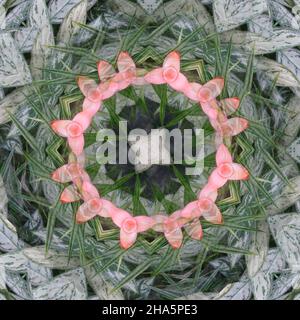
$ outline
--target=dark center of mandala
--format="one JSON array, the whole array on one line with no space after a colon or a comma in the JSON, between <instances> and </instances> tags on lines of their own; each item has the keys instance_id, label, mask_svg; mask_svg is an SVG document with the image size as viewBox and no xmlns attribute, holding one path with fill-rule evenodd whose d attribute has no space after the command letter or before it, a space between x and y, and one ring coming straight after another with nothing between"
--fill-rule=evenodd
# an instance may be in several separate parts
<instances>
[{"instance_id":1,"label":"dark center of mandala","mask_svg":"<svg viewBox=\"0 0 300 320\"><path fill-rule=\"evenodd\" d=\"M133 172L139 173L139 177L142 191L141 196L151 200L155 200L157 196L157 192L164 195L173 194L177 192L181 185L178 180L178 174L185 175L186 164L174 164L174 155L177 142L171 135L167 149L167 152L170 157L170 162L162 164L152 164L140 167L133 164L129 161L125 164L120 164L117 159L117 164L105 164L108 177L115 181ZM127 120L127 136L135 129L144 129L148 135L152 135L153 129L165 128L169 130L178 129L182 132L186 129L193 129L194 127L192 123L186 120L181 121L180 124L176 124L169 126L164 126L176 117L178 110L169 106L166 107L164 120L162 125L159 112L160 104L149 99L145 99L147 109L137 105L133 106L126 106L119 115L123 119ZM133 194L136 186L136 179L130 179L126 184L122 186L123 190ZM121 139L120 133L118 128L112 125L112 128ZM157 150L151 150L150 157L152 159ZM132 144L128 143L127 147L128 155ZM182 147L184 144L184 136L182 133L181 140ZM184 159L183 148L180 149L182 159ZM117 144L117 158L119 154L119 147ZM161 147L161 145L156 148Z\"/></svg>"}]
</instances>

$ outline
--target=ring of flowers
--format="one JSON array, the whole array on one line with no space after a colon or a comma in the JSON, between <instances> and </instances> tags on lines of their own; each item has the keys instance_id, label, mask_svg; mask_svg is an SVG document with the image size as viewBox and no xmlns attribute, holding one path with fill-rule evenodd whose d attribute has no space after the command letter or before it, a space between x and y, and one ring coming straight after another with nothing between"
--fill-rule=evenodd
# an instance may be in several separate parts
<instances>
[{"instance_id":1,"label":"ring of flowers","mask_svg":"<svg viewBox=\"0 0 300 320\"><path fill-rule=\"evenodd\" d=\"M193 82L189 82L185 75L180 72L180 53L172 50L166 57L162 66L147 73L143 76L139 76L140 70L136 68L134 61L127 52L120 52L117 61L118 72L107 62L102 60L97 63L100 84L86 77L78 77L78 85L85 98L83 102L82 111L76 114L72 120L58 120L52 121L51 126L54 132L67 139L71 151L68 163L57 169L52 174L52 180L61 183L73 182L61 192L60 200L65 203L83 200L76 214L77 223L83 223L97 216L111 218L114 224L120 228L120 244L122 248L127 249L133 245L137 238L138 233L143 232L151 228L158 232L163 232L167 240L173 248L179 248L183 240L183 226L190 237L197 240L201 240L203 233L200 220L200 216L212 223L219 224L223 221L221 212L215 203L220 189L230 180L246 180L249 176L248 171L240 164L234 163L231 155L224 143L230 143L232 137L237 135L248 127L247 120L239 117L227 118L239 108L240 101L237 97L224 99L219 101L216 99L222 92L224 85L224 78L215 78L203 85ZM217 147L216 158L216 166L210 175L206 184L198 194L198 199L187 204L184 208L173 213L169 216L158 213L152 216L134 216L122 209L115 206L112 202L102 198L84 168L84 132L90 125L94 116L101 107L102 101L107 99L131 85L144 85L147 84L167 84L173 89L184 94L188 98L199 103L203 111L207 116L216 134L215 142Z\"/></svg>"}]
</instances>

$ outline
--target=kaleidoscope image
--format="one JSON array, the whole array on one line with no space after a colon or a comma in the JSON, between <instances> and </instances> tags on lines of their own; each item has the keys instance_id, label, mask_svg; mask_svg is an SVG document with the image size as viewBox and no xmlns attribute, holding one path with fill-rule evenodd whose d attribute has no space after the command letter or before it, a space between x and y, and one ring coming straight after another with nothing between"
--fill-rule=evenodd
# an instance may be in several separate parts
<instances>
[{"instance_id":1,"label":"kaleidoscope image","mask_svg":"<svg viewBox=\"0 0 300 320\"><path fill-rule=\"evenodd\" d=\"M300 0L294 0L26 0L0 0L0 300L254 300L300 300ZM120 311L109 310L107 314L116 314Z\"/></svg>"}]
</instances>

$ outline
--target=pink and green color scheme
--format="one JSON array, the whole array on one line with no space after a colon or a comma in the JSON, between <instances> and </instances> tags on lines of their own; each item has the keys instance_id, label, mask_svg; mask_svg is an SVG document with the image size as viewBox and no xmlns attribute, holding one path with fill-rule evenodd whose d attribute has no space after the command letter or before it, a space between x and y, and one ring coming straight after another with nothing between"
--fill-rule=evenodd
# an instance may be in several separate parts
<instances>
[{"instance_id":1,"label":"pink and green color scheme","mask_svg":"<svg viewBox=\"0 0 300 320\"><path fill-rule=\"evenodd\" d=\"M228 118L239 108L239 99L234 97L221 100L216 100L224 88L224 78L215 78L203 85L193 82L189 82L185 75L180 72L180 53L173 51L167 55L162 66L153 70L142 76L127 52L120 52L117 62L118 72L107 62L102 60L98 62L98 71L100 83L85 77L78 77L78 85L85 98L80 112L71 120L56 120L51 123L52 129L59 135L66 138L71 151L69 163L59 168L52 173L52 179L61 183L72 183L62 192L60 200L65 203L83 200L77 212L76 219L78 223L84 223L97 216L111 219L116 226L120 228L120 243L122 248L127 249L133 245L137 238L138 233L152 229L158 232L162 232L172 247L176 249L182 245L183 237L182 227L184 228L190 237L200 241L203 235L200 217L214 224L221 224L223 219L220 211L216 204L219 189L231 180L246 180L249 176L248 171L241 165L234 162L228 148L232 138L248 128L248 121L239 117ZM211 173L205 186L198 194L198 200L189 203L181 210L175 212L168 216L160 213L151 216L134 216L128 212L116 206L111 202L101 197L84 168L84 133L91 123L94 115L100 110L103 101L131 85L147 85L150 84L167 84L173 89L183 94L190 99L199 103L215 131L216 155L216 162L217 166Z\"/></svg>"}]
</instances>

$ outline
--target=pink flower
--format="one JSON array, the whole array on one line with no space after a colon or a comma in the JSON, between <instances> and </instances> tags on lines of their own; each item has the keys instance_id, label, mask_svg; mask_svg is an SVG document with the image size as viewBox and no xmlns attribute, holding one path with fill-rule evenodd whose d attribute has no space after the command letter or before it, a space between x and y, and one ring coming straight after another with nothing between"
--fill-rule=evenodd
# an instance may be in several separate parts
<instances>
[{"instance_id":1,"label":"pink flower","mask_svg":"<svg viewBox=\"0 0 300 320\"><path fill-rule=\"evenodd\" d=\"M83 111L89 113L91 117L95 115L100 108L101 106L103 94L100 90L99 87L95 81L86 77L78 77L77 82L80 89L82 93L85 97L83 104Z\"/></svg>"},{"instance_id":2,"label":"pink flower","mask_svg":"<svg viewBox=\"0 0 300 320\"><path fill-rule=\"evenodd\" d=\"M233 162L232 157L230 153L224 144L221 144L216 153L216 158L217 168L213 170L213 171L208 179L208 184L211 189L218 189L225 185L229 180L246 180L249 178L249 174L247 170L241 165Z\"/></svg>"},{"instance_id":3,"label":"pink flower","mask_svg":"<svg viewBox=\"0 0 300 320\"><path fill-rule=\"evenodd\" d=\"M201 106L204 113L211 119L216 119L218 115L219 109L216 99L216 97L220 95L223 89L224 85L224 78L215 78L210 81L203 85L203 86L197 83L193 82L194 83L189 83L185 86L184 93L186 96L192 100L199 102Z\"/></svg>"},{"instance_id":4,"label":"pink flower","mask_svg":"<svg viewBox=\"0 0 300 320\"><path fill-rule=\"evenodd\" d=\"M111 64L104 60L100 60L97 65L100 82L99 86L93 79L81 76L77 78L78 85L85 98L83 104L83 111L90 114L92 116L100 109L102 101L112 97L116 93L128 87L129 85L134 84L142 85L146 83L143 77L138 77L138 71L133 60L127 52L121 52L118 57L117 64L119 72L117 74Z\"/></svg>"},{"instance_id":5,"label":"pink flower","mask_svg":"<svg viewBox=\"0 0 300 320\"><path fill-rule=\"evenodd\" d=\"M171 246L175 249L177 249L181 247L183 241L183 237L182 226L185 230L189 236L195 240L201 240L203 236L202 226L198 218L191 221L188 220L190 219L182 218L180 209L169 216L164 215L160 214L152 216L152 217L155 222L154 226L152 227L154 231L162 232Z\"/></svg>"},{"instance_id":6,"label":"pink flower","mask_svg":"<svg viewBox=\"0 0 300 320\"><path fill-rule=\"evenodd\" d=\"M220 105L223 111L226 115L230 115L237 111L240 105L240 99L237 97L233 97L231 98L227 98L220 101Z\"/></svg>"},{"instance_id":7,"label":"pink flower","mask_svg":"<svg viewBox=\"0 0 300 320\"><path fill-rule=\"evenodd\" d=\"M219 103L215 98L208 102L202 102L201 105L203 111L209 118L209 120L216 132L216 137L215 139L217 147L221 145L224 141L224 139L229 139L234 136L242 132L248 128L248 122L246 119L237 117L229 119L228 120L227 115L234 113L238 109L240 101L238 98L229 98L221 100Z\"/></svg>"},{"instance_id":8,"label":"pink flower","mask_svg":"<svg viewBox=\"0 0 300 320\"><path fill-rule=\"evenodd\" d=\"M116 76L116 73L114 69L111 64L110 64L106 61L102 60L97 63L98 74L100 81L99 89L102 94L102 98L103 100L107 99L111 97L117 92L119 91L119 87L117 82L114 81L114 76Z\"/></svg>"},{"instance_id":9,"label":"pink flower","mask_svg":"<svg viewBox=\"0 0 300 320\"><path fill-rule=\"evenodd\" d=\"M74 202L80 200L80 194L77 189L81 187L83 181L90 181L90 178L83 168L85 161L85 156L83 152L78 156L75 157L74 154L71 153L69 157L69 163L57 169L52 173L51 177L54 181L62 183L73 182L73 183L64 189L60 196L60 201L64 203Z\"/></svg>"},{"instance_id":10,"label":"pink flower","mask_svg":"<svg viewBox=\"0 0 300 320\"><path fill-rule=\"evenodd\" d=\"M57 182L62 183L72 182L73 184L65 188L61 194L60 199L61 202L66 203L74 202L80 200L80 194L77 189L81 187L83 181L90 181L89 176L83 168L84 162L83 156L82 154L76 158L78 162L71 162L55 170L52 174L52 179Z\"/></svg>"},{"instance_id":11,"label":"pink flower","mask_svg":"<svg viewBox=\"0 0 300 320\"><path fill-rule=\"evenodd\" d=\"M218 103L216 99L216 97L220 95L223 89L224 85L224 79L222 78L214 78L214 79L206 83L199 91L197 95L201 106L204 113L208 116L210 120L216 119L218 116L219 112Z\"/></svg>"},{"instance_id":12,"label":"pink flower","mask_svg":"<svg viewBox=\"0 0 300 320\"><path fill-rule=\"evenodd\" d=\"M71 120L58 120L52 121L51 126L55 133L63 137L67 138L69 146L75 155L79 155L82 153L84 146L84 138L83 134L90 124L92 119L90 114L84 111L79 113Z\"/></svg>"},{"instance_id":13,"label":"pink flower","mask_svg":"<svg viewBox=\"0 0 300 320\"><path fill-rule=\"evenodd\" d=\"M211 123L214 128L215 128L216 132L215 142L217 147L221 145L224 141L224 139L229 139L232 137L237 135L242 132L248 128L248 122L247 120L243 118L242 118L237 117L226 120L224 120L224 122L213 121L212 119Z\"/></svg>"},{"instance_id":14,"label":"pink flower","mask_svg":"<svg viewBox=\"0 0 300 320\"><path fill-rule=\"evenodd\" d=\"M88 181L84 181L82 185L81 191L81 195L84 201L84 202L79 208L76 215L76 223L83 223L97 216L106 217L110 217L113 212L117 210L113 203L107 200L100 198L98 191L94 185Z\"/></svg>"},{"instance_id":15,"label":"pink flower","mask_svg":"<svg viewBox=\"0 0 300 320\"><path fill-rule=\"evenodd\" d=\"M208 103L213 100L220 95L223 89L224 85L224 79L220 77L218 77L211 80L201 87L197 94L199 100L201 104L204 103Z\"/></svg>"},{"instance_id":16,"label":"pink flower","mask_svg":"<svg viewBox=\"0 0 300 320\"><path fill-rule=\"evenodd\" d=\"M184 88L184 92L183 92L185 96L186 96L190 99L194 101L198 102L199 100L198 94L200 90L202 87L202 85L198 83L194 82L188 82L188 83Z\"/></svg>"},{"instance_id":17,"label":"pink flower","mask_svg":"<svg viewBox=\"0 0 300 320\"><path fill-rule=\"evenodd\" d=\"M107 62L103 60L98 62L98 72L101 83L99 87L100 91L105 91L105 94L103 95L103 99L108 99L106 98L113 96L117 92L125 89L132 84L136 84L141 85L145 84L143 77L137 77L138 70L134 62L128 53L129 52L121 52L118 57L117 61L118 73L116 73L113 67Z\"/></svg>"},{"instance_id":18,"label":"pink flower","mask_svg":"<svg viewBox=\"0 0 300 320\"><path fill-rule=\"evenodd\" d=\"M247 129L248 125L248 121L245 119L237 117L229 119L228 120L227 116L235 112L239 107L240 102L239 98L236 97L224 99L219 102L217 100L213 100L208 103L203 105L203 109L208 116L211 124L216 132L216 137L215 139L217 147L221 145L224 141L224 139L229 139Z\"/></svg>"},{"instance_id":19,"label":"pink flower","mask_svg":"<svg viewBox=\"0 0 300 320\"><path fill-rule=\"evenodd\" d=\"M60 201L63 203L69 203L79 201L81 198L80 194L78 191L78 189L75 184L72 184L70 185L64 189L62 193L61 192Z\"/></svg>"},{"instance_id":20,"label":"pink flower","mask_svg":"<svg viewBox=\"0 0 300 320\"><path fill-rule=\"evenodd\" d=\"M123 249L127 249L133 245L136 240L138 232L143 232L149 229L153 226L154 222L152 218L145 216L139 216L133 217L126 211L119 208L112 212L111 217L113 221L120 229L120 244Z\"/></svg>"},{"instance_id":21,"label":"pink flower","mask_svg":"<svg viewBox=\"0 0 300 320\"><path fill-rule=\"evenodd\" d=\"M89 180L89 176L88 175L80 164L75 162L76 163L72 163L66 164L61 167L57 169L52 173L51 178L55 181L60 183L64 183L71 182L75 183L80 179L85 180Z\"/></svg>"},{"instance_id":22,"label":"pink flower","mask_svg":"<svg viewBox=\"0 0 300 320\"><path fill-rule=\"evenodd\" d=\"M203 236L203 232L201 224L199 219L195 219L185 225L185 227L184 227L186 231L191 238L195 240L201 240Z\"/></svg>"},{"instance_id":23,"label":"pink flower","mask_svg":"<svg viewBox=\"0 0 300 320\"><path fill-rule=\"evenodd\" d=\"M215 130L218 130L219 125L228 121L227 115L229 115L236 111L238 109L240 102L239 98L228 98L221 100L222 101L213 100L209 103L211 108L216 112L216 117L209 117L209 119L211 123Z\"/></svg>"},{"instance_id":24,"label":"pink flower","mask_svg":"<svg viewBox=\"0 0 300 320\"><path fill-rule=\"evenodd\" d=\"M181 229L188 221L188 220L182 217L180 213L180 210L173 212L170 216L168 216L160 214L153 216L152 218L155 222L154 227L153 225L153 230L160 232L163 232L166 238L171 246L176 249L180 248L183 238L183 234Z\"/></svg>"},{"instance_id":25,"label":"pink flower","mask_svg":"<svg viewBox=\"0 0 300 320\"><path fill-rule=\"evenodd\" d=\"M138 74L139 69L137 69L135 64L134 62L128 53L129 52L121 52L118 57L117 64L118 69L119 71L119 75L123 76L119 78L124 82L123 86L126 88L128 85L133 84L138 85L142 85L146 84L146 82L143 77L139 77ZM122 90L122 86L121 84L119 85L120 89L118 90Z\"/></svg>"},{"instance_id":26,"label":"pink flower","mask_svg":"<svg viewBox=\"0 0 300 320\"><path fill-rule=\"evenodd\" d=\"M175 91L185 92L188 85L188 81L186 77L180 72L180 55L178 51L174 51L169 53L165 59L163 65L163 67L155 69L146 74L144 78L148 82L152 84L162 84L166 83L172 87Z\"/></svg>"},{"instance_id":27,"label":"pink flower","mask_svg":"<svg viewBox=\"0 0 300 320\"><path fill-rule=\"evenodd\" d=\"M215 202L217 198L217 190L214 190L208 183L200 193L198 200L191 202L187 205L181 210L181 215L183 218L192 219L198 218L202 216L208 221L212 223L218 224L222 223L222 217L221 213L219 209L216 205Z\"/></svg>"}]
</instances>

